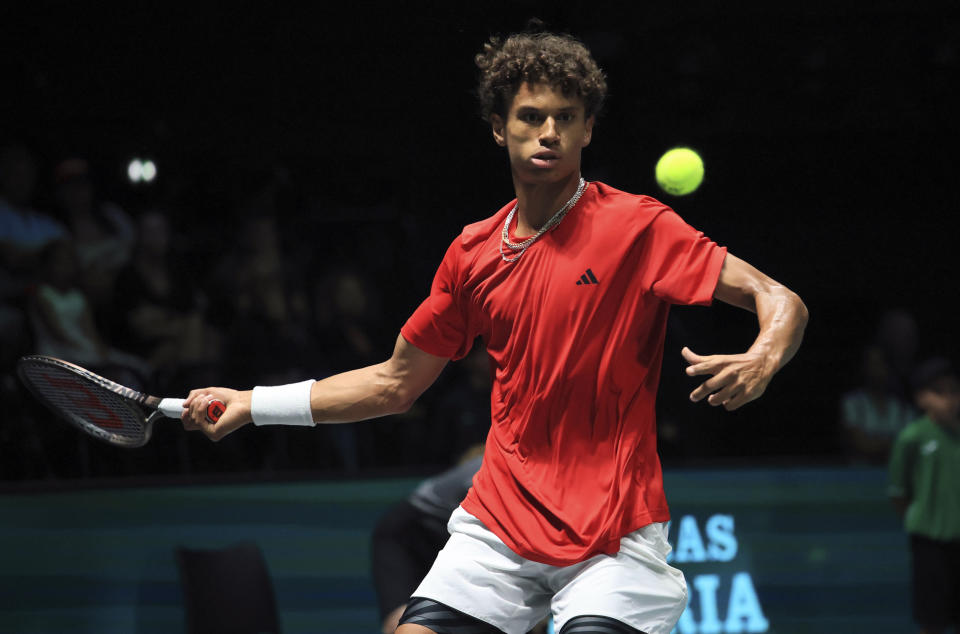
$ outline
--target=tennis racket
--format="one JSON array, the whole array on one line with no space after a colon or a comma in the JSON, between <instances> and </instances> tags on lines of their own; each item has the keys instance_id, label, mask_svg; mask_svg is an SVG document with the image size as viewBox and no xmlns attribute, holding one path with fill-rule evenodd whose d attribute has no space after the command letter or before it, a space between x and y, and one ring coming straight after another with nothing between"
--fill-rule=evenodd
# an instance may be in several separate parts
<instances>
[{"instance_id":1,"label":"tennis racket","mask_svg":"<svg viewBox=\"0 0 960 634\"><path fill-rule=\"evenodd\" d=\"M119 447L134 448L144 446L150 439L154 422L161 417L180 419L185 399L163 398L148 395L116 383L74 364L50 356L34 355L22 357L17 364L17 374L36 398L58 415L88 434L102 441ZM207 405L206 416L210 422L216 422L225 410L225 404L217 399Z\"/></svg>"}]
</instances>

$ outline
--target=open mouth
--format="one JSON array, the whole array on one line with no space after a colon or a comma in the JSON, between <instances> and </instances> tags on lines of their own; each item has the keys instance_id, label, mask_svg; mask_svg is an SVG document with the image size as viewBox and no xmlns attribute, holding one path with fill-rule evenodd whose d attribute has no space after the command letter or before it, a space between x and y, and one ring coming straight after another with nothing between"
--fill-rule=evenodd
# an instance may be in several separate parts
<instances>
[{"instance_id":1,"label":"open mouth","mask_svg":"<svg viewBox=\"0 0 960 634\"><path fill-rule=\"evenodd\" d=\"M531 157L531 161L535 165L543 167L548 167L553 165L560 159L560 155L555 152L550 151L546 151L535 154Z\"/></svg>"}]
</instances>

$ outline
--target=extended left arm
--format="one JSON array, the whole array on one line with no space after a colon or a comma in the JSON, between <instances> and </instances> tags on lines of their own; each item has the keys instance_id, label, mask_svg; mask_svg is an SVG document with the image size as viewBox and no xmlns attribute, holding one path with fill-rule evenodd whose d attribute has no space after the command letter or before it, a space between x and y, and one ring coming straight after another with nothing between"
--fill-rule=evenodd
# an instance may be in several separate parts
<instances>
[{"instance_id":1,"label":"extended left arm","mask_svg":"<svg viewBox=\"0 0 960 634\"><path fill-rule=\"evenodd\" d=\"M714 295L715 299L756 313L760 327L759 335L746 353L734 355L720 355L700 356L685 347L682 353L689 366L686 371L689 376L708 375L712 376L690 394L691 401L699 401L705 398L712 406L722 405L728 410L733 410L761 396L775 373L793 357L799 347L808 318L808 311L799 296L739 258L727 253Z\"/></svg>"}]
</instances>

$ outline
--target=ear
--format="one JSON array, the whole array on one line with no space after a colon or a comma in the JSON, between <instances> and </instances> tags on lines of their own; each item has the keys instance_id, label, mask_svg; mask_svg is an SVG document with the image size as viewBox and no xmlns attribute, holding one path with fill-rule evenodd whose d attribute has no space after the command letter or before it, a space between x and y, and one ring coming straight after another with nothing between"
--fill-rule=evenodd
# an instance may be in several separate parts
<instances>
[{"instance_id":1,"label":"ear","mask_svg":"<svg viewBox=\"0 0 960 634\"><path fill-rule=\"evenodd\" d=\"M497 144L502 147L506 147L505 128L505 122L503 118L497 114L490 114L490 122L494 139Z\"/></svg>"},{"instance_id":2,"label":"ear","mask_svg":"<svg viewBox=\"0 0 960 634\"><path fill-rule=\"evenodd\" d=\"M589 145L592 139L592 132L595 121L595 116L592 115L586 120L585 125L585 130L584 134L582 147L585 147Z\"/></svg>"}]
</instances>

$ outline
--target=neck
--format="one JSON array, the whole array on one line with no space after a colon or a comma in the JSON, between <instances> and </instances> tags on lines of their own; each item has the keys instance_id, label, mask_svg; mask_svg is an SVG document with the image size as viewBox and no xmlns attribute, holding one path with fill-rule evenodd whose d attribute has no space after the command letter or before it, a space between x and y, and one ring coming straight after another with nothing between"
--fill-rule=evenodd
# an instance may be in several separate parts
<instances>
[{"instance_id":1,"label":"neck","mask_svg":"<svg viewBox=\"0 0 960 634\"><path fill-rule=\"evenodd\" d=\"M575 171L565 178L559 181L551 183L533 183L521 182L516 173L514 175L514 184L518 202L516 234L518 238L527 237L534 234L576 193L580 177L579 171Z\"/></svg>"}]
</instances>

